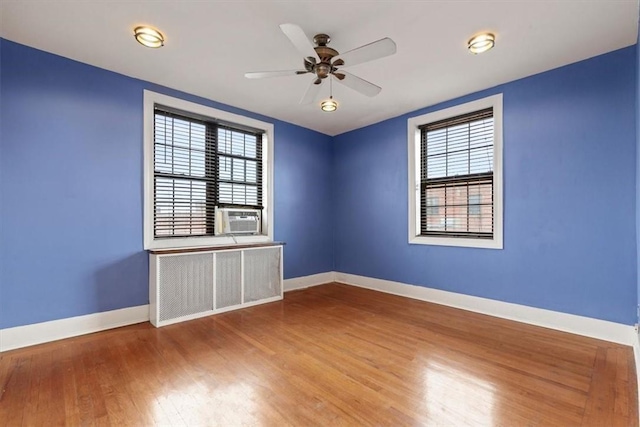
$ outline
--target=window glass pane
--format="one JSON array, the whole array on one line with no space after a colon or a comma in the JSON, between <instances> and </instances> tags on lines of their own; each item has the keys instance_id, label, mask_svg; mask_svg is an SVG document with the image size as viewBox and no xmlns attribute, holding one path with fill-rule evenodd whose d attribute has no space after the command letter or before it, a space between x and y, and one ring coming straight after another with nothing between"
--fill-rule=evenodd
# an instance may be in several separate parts
<instances>
[{"instance_id":1,"label":"window glass pane","mask_svg":"<svg viewBox=\"0 0 640 427\"><path fill-rule=\"evenodd\" d=\"M256 203L255 199L248 200L247 195L247 186L240 184L233 184L233 199L232 203L246 205L254 204ZM251 187L254 188L256 187Z\"/></svg>"},{"instance_id":2,"label":"window glass pane","mask_svg":"<svg viewBox=\"0 0 640 427\"><path fill-rule=\"evenodd\" d=\"M453 209L449 208L444 223L445 231L454 232L466 232L466 217L459 212L460 208L458 207Z\"/></svg>"},{"instance_id":3,"label":"window glass pane","mask_svg":"<svg viewBox=\"0 0 640 427\"><path fill-rule=\"evenodd\" d=\"M493 147L486 147L482 148L474 149L469 152L470 160L470 173L478 173L489 172L493 171Z\"/></svg>"},{"instance_id":4,"label":"window glass pane","mask_svg":"<svg viewBox=\"0 0 640 427\"><path fill-rule=\"evenodd\" d=\"M206 234L206 182L156 177L154 181L155 185L155 206L154 219L156 236L178 236L201 235Z\"/></svg>"},{"instance_id":5,"label":"window glass pane","mask_svg":"<svg viewBox=\"0 0 640 427\"><path fill-rule=\"evenodd\" d=\"M219 128L217 131L217 144L218 152L227 154L231 154L231 131L226 129Z\"/></svg>"},{"instance_id":6,"label":"window glass pane","mask_svg":"<svg viewBox=\"0 0 640 427\"><path fill-rule=\"evenodd\" d=\"M218 160L219 180L232 180L232 159L228 157L223 156L218 156Z\"/></svg>"},{"instance_id":7,"label":"window glass pane","mask_svg":"<svg viewBox=\"0 0 640 427\"><path fill-rule=\"evenodd\" d=\"M219 166L219 179L227 181L236 181L256 184L258 180L257 171L257 162L223 156L219 156L218 164Z\"/></svg>"},{"instance_id":8,"label":"window glass pane","mask_svg":"<svg viewBox=\"0 0 640 427\"><path fill-rule=\"evenodd\" d=\"M443 177L447 176L447 162L446 153L441 155L436 155L432 157L431 156L427 158L427 179Z\"/></svg>"},{"instance_id":9,"label":"window glass pane","mask_svg":"<svg viewBox=\"0 0 640 427\"><path fill-rule=\"evenodd\" d=\"M155 170L159 172L171 173L172 169L172 156L171 154L172 150L163 145L156 145L155 147L154 158Z\"/></svg>"},{"instance_id":10,"label":"window glass pane","mask_svg":"<svg viewBox=\"0 0 640 427\"><path fill-rule=\"evenodd\" d=\"M231 148L231 154L240 156L244 156L245 154L244 140L245 135L241 133L237 132L231 132L231 137L232 141Z\"/></svg>"},{"instance_id":11,"label":"window glass pane","mask_svg":"<svg viewBox=\"0 0 640 427\"><path fill-rule=\"evenodd\" d=\"M233 162L233 180L236 181L245 181L245 161L241 159L235 159L234 157Z\"/></svg>"},{"instance_id":12,"label":"window glass pane","mask_svg":"<svg viewBox=\"0 0 640 427\"><path fill-rule=\"evenodd\" d=\"M221 153L228 154L236 156L256 158L257 156L257 139L256 135L244 133L245 132L222 128L218 128L218 151Z\"/></svg>"},{"instance_id":13,"label":"window glass pane","mask_svg":"<svg viewBox=\"0 0 640 427\"><path fill-rule=\"evenodd\" d=\"M257 177L258 179L257 170L257 162L255 161L246 161L245 166L246 164L246 182L253 183L257 183Z\"/></svg>"},{"instance_id":14,"label":"window glass pane","mask_svg":"<svg viewBox=\"0 0 640 427\"><path fill-rule=\"evenodd\" d=\"M257 187L249 185L230 183L220 183L219 188L219 193L220 203L226 204L247 205L258 205L258 194Z\"/></svg>"},{"instance_id":15,"label":"window glass pane","mask_svg":"<svg viewBox=\"0 0 640 427\"><path fill-rule=\"evenodd\" d=\"M450 177L460 175L465 175L469 173L469 167L468 154L467 150L462 152L451 152L447 154L447 164L446 166L447 170L446 176Z\"/></svg>"},{"instance_id":16,"label":"window glass pane","mask_svg":"<svg viewBox=\"0 0 640 427\"><path fill-rule=\"evenodd\" d=\"M446 152L447 148L446 129L442 129L438 130L427 132L427 155L431 156L432 155L442 154Z\"/></svg>"},{"instance_id":17,"label":"window glass pane","mask_svg":"<svg viewBox=\"0 0 640 427\"><path fill-rule=\"evenodd\" d=\"M427 215L438 215L440 206L438 197L427 197L426 204L427 202Z\"/></svg>"},{"instance_id":18,"label":"window glass pane","mask_svg":"<svg viewBox=\"0 0 640 427\"><path fill-rule=\"evenodd\" d=\"M205 163L205 153L200 151L193 151L193 149L190 153L190 176L205 177L206 172Z\"/></svg>"},{"instance_id":19,"label":"window glass pane","mask_svg":"<svg viewBox=\"0 0 640 427\"><path fill-rule=\"evenodd\" d=\"M255 158L257 157L257 137L254 135L246 135L245 138L245 155L246 157Z\"/></svg>"},{"instance_id":20,"label":"window glass pane","mask_svg":"<svg viewBox=\"0 0 640 427\"><path fill-rule=\"evenodd\" d=\"M489 172L493 171L493 118L489 118L451 126L427 132L426 145L423 149L426 154L426 174L421 174L429 179L449 176L455 176L478 173Z\"/></svg>"},{"instance_id":21,"label":"window glass pane","mask_svg":"<svg viewBox=\"0 0 640 427\"><path fill-rule=\"evenodd\" d=\"M469 127L468 123L467 124L455 126L451 128L447 128L447 152L453 152L468 149L469 133Z\"/></svg>"},{"instance_id":22,"label":"window glass pane","mask_svg":"<svg viewBox=\"0 0 640 427\"><path fill-rule=\"evenodd\" d=\"M219 203L225 204L229 204L233 203L233 193L232 188L233 188L231 183L228 183L220 182L218 187L219 191Z\"/></svg>"},{"instance_id":23,"label":"window glass pane","mask_svg":"<svg viewBox=\"0 0 640 427\"><path fill-rule=\"evenodd\" d=\"M493 126L494 122L492 117L484 120L477 121L470 124L470 148L474 148L483 147L489 145L493 146Z\"/></svg>"},{"instance_id":24,"label":"window glass pane","mask_svg":"<svg viewBox=\"0 0 640 427\"><path fill-rule=\"evenodd\" d=\"M156 114L154 140L154 169L158 172L201 177L205 177L205 139L206 129L204 125L166 116Z\"/></svg>"},{"instance_id":25,"label":"window glass pane","mask_svg":"<svg viewBox=\"0 0 640 427\"><path fill-rule=\"evenodd\" d=\"M468 212L469 210L469 215L479 215L480 213L481 194L469 194L469 205Z\"/></svg>"}]
</instances>

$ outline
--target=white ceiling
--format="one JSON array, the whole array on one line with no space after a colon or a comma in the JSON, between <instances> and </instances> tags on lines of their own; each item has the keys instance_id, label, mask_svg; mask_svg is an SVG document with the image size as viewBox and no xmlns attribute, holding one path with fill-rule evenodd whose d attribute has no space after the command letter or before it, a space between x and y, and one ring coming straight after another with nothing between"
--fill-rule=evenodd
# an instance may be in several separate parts
<instances>
[{"instance_id":1,"label":"white ceiling","mask_svg":"<svg viewBox=\"0 0 640 427\"><path fill-rule=\"evenodd\" d=\"M635 44L638 25L638 0L506 1L259 1L57 1L1 0L0 5L0 37L113 71L156 83L296 124L331 135L335 135L449 99ZM397 43L397 53L393 56L346 69L382 87L382 92L376 98L368 98L340 85L333 84L334 97L341 103L337 113L323 113L317 104L300 106L298 102L307 88L311 75L252 80L244 79L243 72L302 68L302 57L279 29L279 24L288 22L300 25L309 37L324 31L332 37L331 47L343 52L384 37L391 37ZM140 24L152 24L164 33L167 44L161 49L147 49L134 42L132 28ZM482 55L474 56L466 51L466 42L471 35L488 29L496 34L496 48ZM325 81L321 93L322 99L328 97L329 88Z\"/></svg>"}]
</instances>

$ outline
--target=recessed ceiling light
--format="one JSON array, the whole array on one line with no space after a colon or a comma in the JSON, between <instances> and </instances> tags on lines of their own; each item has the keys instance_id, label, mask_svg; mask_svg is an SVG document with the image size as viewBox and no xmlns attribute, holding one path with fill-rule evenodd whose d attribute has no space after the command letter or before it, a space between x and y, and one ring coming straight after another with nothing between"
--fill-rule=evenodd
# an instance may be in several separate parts
<instances>
[{"instance_id":1,"label":"recessed ceiling light","mask_svg":"<svg viewBox=\"0 0 640 427\"><path fill-rule=\"evenodd\" d=\"M336 101L331 97L329 98L331 99L326 100L321 103L321 107L322 111L327 112L333 112L337 110L338 105Z\"/></svg>"},{"instance_id":2,"label":"recessed ceiling light","mask_svg":"<svg viewBox=\"0 0 640 427\"><path fill-rule=\"evenodd\" d=\"M155 48L161 48L164 44L164 38L162 34L157 30L153 28L146 26L139 26L134 29L134 35L136 40L141 44L146 47Z\"/></svg>"},{"instance_id":3,"label":"recessed ceiling light","mask_svg":"<svg viewBox=\"0 0 640 427\"><path fill-rule=\"evenodd\" d=\"M491 33L482 33L471 38L468 42L468 48L471 53L476 54L482 53L487 51L494 47L495 43L495 35Z\"/></svg>"}]
</instances>

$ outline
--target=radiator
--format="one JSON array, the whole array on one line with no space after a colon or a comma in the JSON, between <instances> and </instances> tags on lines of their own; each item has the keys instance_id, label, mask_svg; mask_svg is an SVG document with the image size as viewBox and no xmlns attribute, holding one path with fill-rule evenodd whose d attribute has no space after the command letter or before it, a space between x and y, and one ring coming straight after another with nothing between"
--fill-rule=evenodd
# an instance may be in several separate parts
<instances>
[{"instance_id":1,"label":"radiator","mask_svg":"<svg viewBox=\"0 0 640 427\"><path fill-rule=\"evenodd\" d=\"M156 250L150 254L150 322L157 327L236 309L279 300L283 298L282 255L282 246L276 246L218 250L184 253L165 253Z\"/></svg>"}]
</instances>

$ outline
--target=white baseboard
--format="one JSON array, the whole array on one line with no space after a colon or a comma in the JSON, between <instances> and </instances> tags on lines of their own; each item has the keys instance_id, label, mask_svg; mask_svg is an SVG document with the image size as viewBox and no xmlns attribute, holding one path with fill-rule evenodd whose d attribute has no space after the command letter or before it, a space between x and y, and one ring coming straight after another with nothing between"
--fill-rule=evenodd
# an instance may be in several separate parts
<instances>
[{"instance_id":1,"label":"white baseboard","mask_svg":"<svg viewBox=\"0 0 640 427\"><path fill-rule=\"evenodd\" d=\"M633 326L527 306L391 281L338 272L327 272L284 280L283 287L285 292L319 285L336 281L351 285L420 300L549 328L627 345L634 346L636 365L640 370L640 342ZM0 351L5 351L138 323L149 321L149 305L144 305L116 310L0 330Z\"/></svg>"},{"instance_id":2,"label":"white baseboard","mask_svg":"<svg viewBox=\"0 0 640 427\"><path fill-rule=\"evenodd\" d=\"M397 282L344 273L335 272L334 281L364 288L453 307L534 325L632 346L638 340L634 326L543 309L467 295L418 286Z\"/></svg>"},{"instance_id":3,"label":"white baseboard","mask_svg":"<svg viewBox=\"0 0 640 427\"><path fill-rule=\"evenodd\" d=\"M149 305L138 306L74 317L5 329L0 329L0 352L86 334L133 324L149 321Z\"/></svg>"},{"instance_id":4,"label":"white baseboard","mask_svg":"<svg viewBox=\"0 0 640 427\"><path fill-rule=\"evenodd\" d=\"M285 279L283 285L283 289L285 292L295 290L304 289L310 287L324 284L329 283L334 281L335 272L326 272L312 275L293 278L289 279Z\"/></svg>"}]
</instances>

